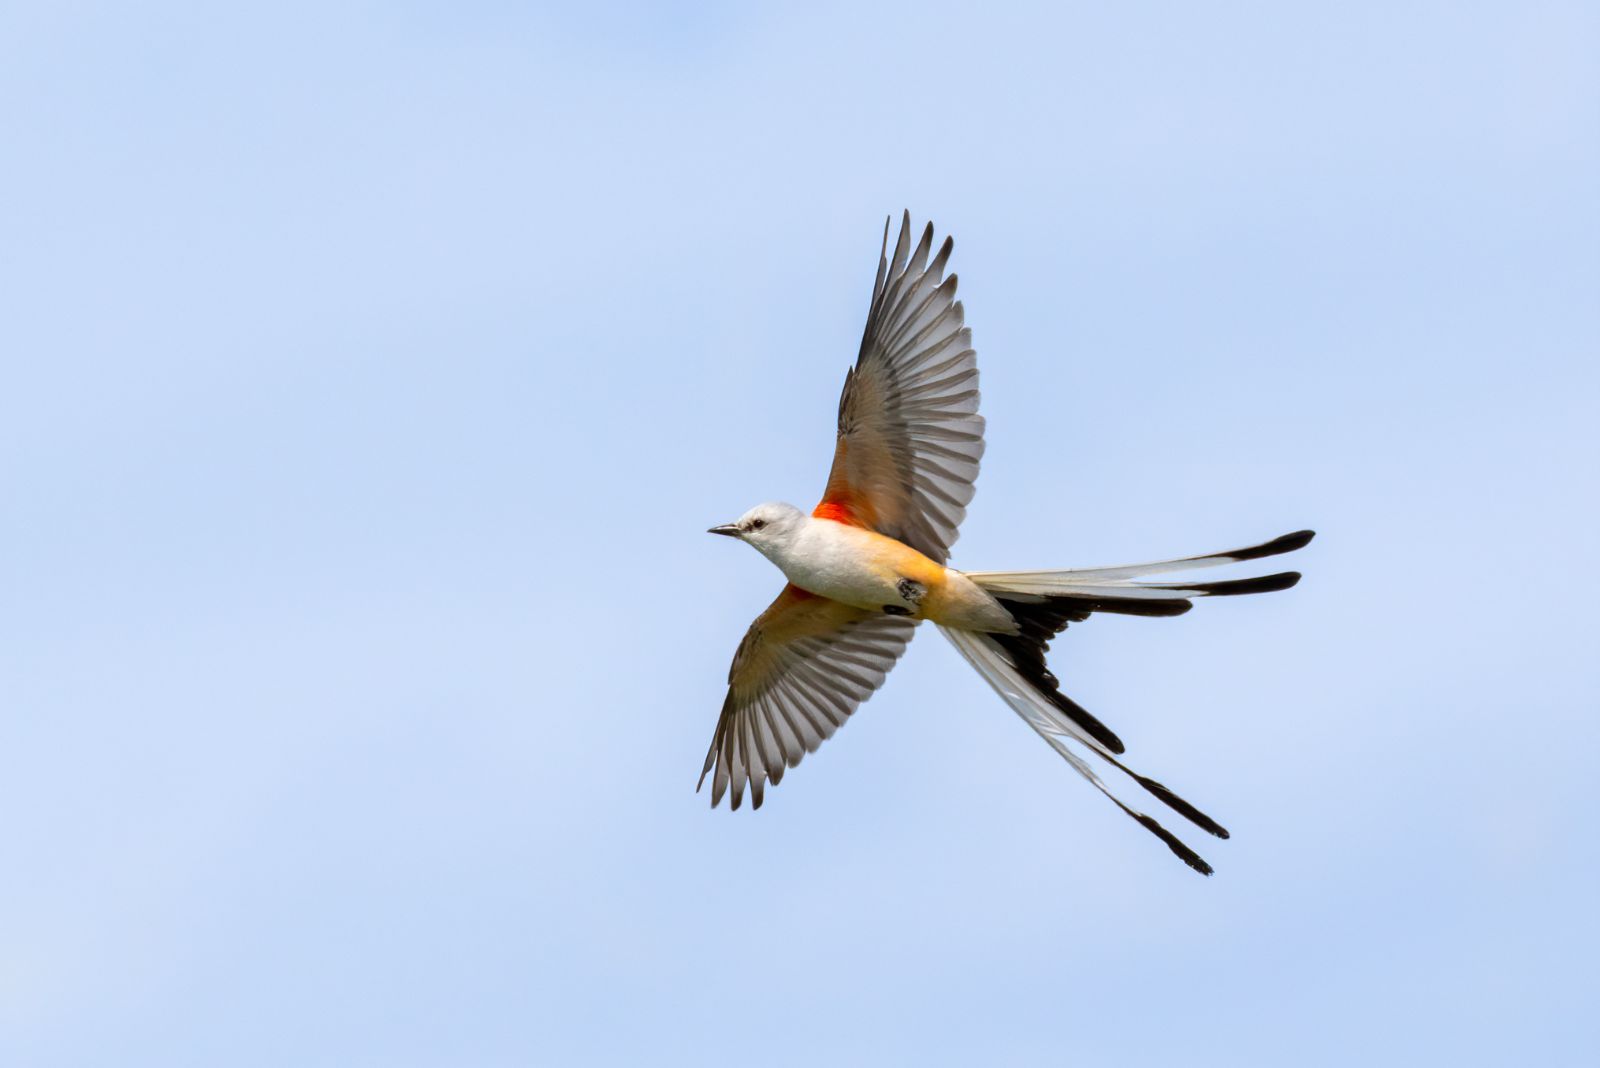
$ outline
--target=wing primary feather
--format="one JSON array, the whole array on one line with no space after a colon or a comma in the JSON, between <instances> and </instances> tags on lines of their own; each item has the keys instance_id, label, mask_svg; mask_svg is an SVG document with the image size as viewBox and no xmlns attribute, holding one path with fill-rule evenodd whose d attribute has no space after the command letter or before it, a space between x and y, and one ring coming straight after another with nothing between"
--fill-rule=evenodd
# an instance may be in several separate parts
<instances>
[{"instance_id":1,"label":"wing primary feather","mask_svg":"<svg viewBox=\"0 0 1600 1068\"><path fill-rule=\"evenodd\" d=\"M723 728L721 738L721 748L717 765L713 778L713 787L712 806L716 806L726 794L731 780L733 765L733 741L732 716L729 724Z\"/></svg>"},{"instance_id":2,"label":"wing primary feather","mask_svg":"<svg viewBox=\"0 0 1600 1068\"><path fill-rule=\"evenodd\" d=\"M706 778L715 764L717 752L733 700L731 692L726 698L711 744L706 755L705 762L696 787L697 794L702 789Z\"/></svg>"},{"instance_id":3,"label":"wing primary feather","mask_svg":"<svg viewBox=\"0 0 1600 1068\"><path fill-rule=\"evenodd\" d=\"M859 353L841 391L834 462L817 514L867 527L911 546L937 562L946 561L972 497L983 451L983 431L975 356L962 302L956 299L959 278L946 272L955 242L949 235L937 241L931 222L914 231L908 210L904 212L892 251L885 228L871 303Z\"/></svg>"},{"instance_id":4,"label":"wing primary feather","mask_svg":"<svg viewBox=\"0 0 1600 1068\"><path fill-rule=\"evenodd\" d=\"M748 765L744 743L743 718L735 718L730 731L731 739L732 764L730 770L730 811L738 811L742 804L745 785L748 779Z\"/></svg>"},{"instance_id":5,"label":"wing primary feather","mask_svg":"<svg viewBox=\"0 0 1600 1068\"><path fill-rule=\"evenodd\" d=\"M891 332L882 339L883 348L891 354L897 354L925 339L926 335L943 323L949 312L948 306L941 309L938 315L920 327L915 326L919 319L937 303L949 300L957 288L957 276L953 274L937 286L931 287L918 303ZM906 334L914 329L916 333L908 343L904 341Z\"/></svg>"},{"instance_id":6,"label":"wing primary feather","mask_svg":"<svg viewBox=\"0 0 1600 1068\"><path fill-rule=\"evenodd\" d=\"M880 304L887 275L888 260L887 255L888 246L887 241L893 215L886 216L878 267L874 284L873 299L869 309L868 326L869 332L872 320Z\"/></svg>"},{"instance_id":7,"label":"wing primary feather","mask_svg":"<svg viewBox=\"0 0 1600 1068\"><path fill-rule=\"evenodd\" d=\"M753 713L745 718L748 732L754 744L754 754L759 763L759 774L752 774L751 781L753 808L759 808L764 798L764 782L769 776L773 762L771 754L767 746L759 699L753 707Z\"/></svg>"},{"instance_id":8,"label":"wing primary feather","mask_svg":"<svg viewBox=\"0 0 1600 1068\"><path fill-rule=\"evenodd\" d=\"M775 694L769 693L761 699L760 705L782 755L782 759L777 762L772 782L774 786L778 785L787 767L798 763L803 758L805 750L795 729L775 698Z\"/></svg>"},{"instance_id":9,"label":"wing primary feather","mask_svg":"<svg viewBox=\"0 0 1600 1068\"><path fill-rule=\"evenodd\" d=\"M942 275L953 249L953 236L947 235L929 268L929 273L935 276Z\"/></svg>"},{"instance_id":10,"label":"wing primary feather","mask_svg":"<svg viewBox=\"0 0 1600 1068\"><path fill-rule=\"evenodd\" d=\"M909 211L907 208L903 212L902 226L898 236L893 260L890 267L890 275L896 279L903 277L909 251L910 229L911 225Z\"/></svg>"},{"instance_id":11,"label":"wing primary feather","mask_svg":"<svg viewBox=\"0 0 1600 1068\"><path fill-rule=\"evenodd\" d=\"M802 745L806 752L814 752L831 733L816 718L809 707L796 695L781 689L773 691L779 703L790 713L798 731L803 728Z\"/></svg>"},{"instance_id":12,"label":"wing primary feather","mask_svg":"<svg viewBox=\"0 0 1600 1068\"><path fill-rule=\"evenodd\" d=\"M963 375L962 381L966 381L968 376L976 378L977 370L966 358L972 353L963 351L955 353L919 369L915 374L907 376L905 386L902 391L901 396L915 397L918 391L926 388L926 383L945 384L939 377L954 373Z\"/></svg>"},{"instance_id":13,"label":"wing primary feather","mask_svg":"<svg viewBox=\"0 0 1600 1068\"><path fill-rule=\"evenodd\" d=\"M918 326L918 320L934 303L951 301L958 287L958 276L952 273L939 286L932 288L922 301L883 341L883 347L897 363L906 354L920 358L925 356L928 350L925 346L933 333L954 323L954 329L960 329L964 323L964 307L959 300L949 303L933 318Z\"/></svg>"},{"instance_id":14,"label":"wing primary feather","mask_svg":"<svg viewBox=\"0 0 1600 1068\"><path fill-rule=\"evenodd\" d=\"M902 287L906 279L905 267L909 251L910 219L907 211L898 236L893 258L889 265L886 286L882 301L869 319L869 336L873 326L881 326L881 319L885 309L897 306L901 298ZM867 352L864 346L863 355Z\"/></svg>"},{"instance_id":15,"label":"wing primary feather","mask_svg":"<svg viewBox=\"0 0 1600 1068\"><path fill-rule=\"evenodd\" d=\"M922 235L904 271L907 276L921 276L932 244L933 234L933 226L930 221L926 225Z\"/></svg>"}]
</instances>

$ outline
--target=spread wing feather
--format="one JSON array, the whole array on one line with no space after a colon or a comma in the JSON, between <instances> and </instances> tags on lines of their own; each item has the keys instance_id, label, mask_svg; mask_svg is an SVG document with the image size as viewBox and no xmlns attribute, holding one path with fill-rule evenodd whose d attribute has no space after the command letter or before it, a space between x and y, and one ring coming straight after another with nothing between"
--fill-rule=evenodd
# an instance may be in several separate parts
<instances>
[{"instance_id":1,"label":"spread wing feather","mask_svg":"<svg viewBox=\"0 0 1600 1068\"><path fill-rule=\"evenodd\" d=\"M713 807L731 790L731 807L738 810L748 785L754 808L763 804L765 783L779 784L786 769L796 765L836 731L863 701L876 691L913 636L915 623L907 618L874 613L815 596L789 584L753 623L739 646L730 669L728 693L703 768L698 790L711 775Z\"/></svg>"},{"instance_id":2,"label":"spread wing feather","mask_svg":"<svg viewBox=\"0 0 1600 1068\"><path fill-rule=\"evenodd\" d=\"M858 363L848 372L840 401L835 459L817 514L867 527L906 543L937 562L945 562L970 502L984 447L976 359L961 303L955 299L957 277L943 275L954 243L948 236L930 260L934 231L930 222L913 250L909 213L904 217L892 258L887 255L888 223Z\"/></svg>"}]
</instances>

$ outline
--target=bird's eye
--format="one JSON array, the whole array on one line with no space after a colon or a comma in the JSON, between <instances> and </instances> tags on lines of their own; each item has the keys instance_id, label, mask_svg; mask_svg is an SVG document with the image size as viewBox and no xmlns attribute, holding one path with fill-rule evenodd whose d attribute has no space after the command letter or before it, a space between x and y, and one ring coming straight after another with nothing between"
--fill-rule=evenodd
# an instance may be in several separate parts
<instances>
[{"instance_id":1,"label":"bird's eye","mask_svg":"<svg viewBox=\"0 0 1600 1068\"><path fill-rule=\"evenodd\" d=\"M752 520L750 525L753 530L761 530L766 524L766 520L758 518Z\"/></svg>"}]
</instances>

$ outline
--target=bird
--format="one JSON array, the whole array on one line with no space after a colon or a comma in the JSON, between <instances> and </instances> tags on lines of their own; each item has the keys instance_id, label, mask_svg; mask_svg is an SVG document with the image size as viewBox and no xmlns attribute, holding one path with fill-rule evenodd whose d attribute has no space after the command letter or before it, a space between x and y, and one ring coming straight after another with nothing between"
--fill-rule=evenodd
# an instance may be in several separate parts
<instances>
[{"instance_id":1,"label":"bird","mask_svg":"<svg viewBox=\"0 0 1600 1068\"><path fill-rule=\"evenodd\" d=\"M708 531L748 543L780 569L787 580L778 597L752 622L732 658L725 698L696 790L710 778L713 809L728 795L737 811L748 788L753 808L761 808L766 790L822 744L881 686L922 621L931 621L1010 707L1084 778L1194 870L1209 877L1214 868L1178 836L1111 790L1089 761L1103 762L1205 833L1226 840L1229 831L1166 786L1126 765L1122 739L1066 694L1045 661L1051 642L1068 626L1102 613L1165 618L1186 613L1196 598L1272 592L1295 586L1299 571L1210 582L1143 581L1148 577L1273 557L1305 547L1315 532L1302 529L1249 547L1142 564L1062 570L961 572L946 563L974 491L985 446L975 351L954 275L945 273L954 245L948 234L934 251L934 225L928 221L913 248L911 216L905 211L891 256L887 218L867 320L856 363L847 371L838 407L834 458L821 500L810 513L787 503L763 503Z\"/></svg>"}]
</instances>

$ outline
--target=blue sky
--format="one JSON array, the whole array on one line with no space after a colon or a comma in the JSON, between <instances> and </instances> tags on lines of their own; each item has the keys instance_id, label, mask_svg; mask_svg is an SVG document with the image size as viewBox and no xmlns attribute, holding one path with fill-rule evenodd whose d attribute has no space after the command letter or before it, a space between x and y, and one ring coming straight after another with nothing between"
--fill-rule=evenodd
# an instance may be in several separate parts
<instances>
[{"instance_id":1,"label":"blue sky","mask_svg":"<svg viewBox=\"0 0 1600 1068\"><path fill-rule=\"evenodd\" d=\"M1592 5L1220 5L593 6L288 4L241 6L27 4L0 8L0 788L0 1062L19 1065L506 1065L591 1062L1151 1064L1593 1063L1600 673L1594 646L1600 243L1600 21ZM1210 550L1316 526L1293 593L1202 605L1181 620L1096 619L1060 639L1052 661L1066 688L1128 741L1130 758L1220 817L1235 837L1203 846L1219 875L1202 881L1075 778L932 632L921 635L880 694L752 813L710 812L693 790L735 643L781 582L757 554L702 532L765 498L811 504L825 479L837 392L860 335L883 216L904 208L950 232L982 369L990 451L953 564L974 569L1094 565Z\"/></svg>"}]
</instances>

